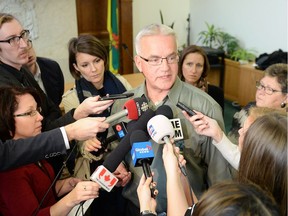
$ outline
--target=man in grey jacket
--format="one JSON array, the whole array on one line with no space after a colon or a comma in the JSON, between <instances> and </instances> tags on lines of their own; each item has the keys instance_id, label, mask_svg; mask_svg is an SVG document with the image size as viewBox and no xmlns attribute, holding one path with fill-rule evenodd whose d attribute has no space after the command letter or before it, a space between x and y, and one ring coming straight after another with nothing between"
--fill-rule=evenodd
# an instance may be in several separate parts
<instances>
[{"instance_id":1,"label":"man in grey jacket","mask_svg":"<svg viewBox=\"0 0 288 216\"><path fill-rule=\"evenodd\" d=\"M186 166L189 180L191 186L198 197L211 185L226 179L232 178L229 164L212 144L211 138L197 135L189 121L185 118L182 112L176 105L178 102L182 102L192 109L197 110L214 119L218 122L222 129L224 129L224 125L221 108L207 93L181 81L178 77L178 64L179 58L175 32L167 26L163 25L152 24L141 30L136 37L135 46L137 54L134 59L138 69L145 77L145 82L137 88L129 92L134 92L134 97L146 97L149 102L150 108L155 109L164 104L170 106L173 112L173 118L180 118L184 139L176 142L176 145L180 146L187 162ZM162 158L162 152L163 146L153 142L152 148L155 156L150 169L155 173L153 179L157 184L157 188L159 192L157 198L157 213L159 214L167 212L166 180L166 176ZM135 168L131 161L130 153L126 155L126 162L129 166L130 171L133 173L133 179L124 189L123 194L129 201L127 207L126 215L134 215L139 214L139 204L136 191L143 172L141 168ZM121 100L115 102L112 109L112 114L119 112L122 108L125 101ZM165 125L160 126L165 128Z\"/></svg>"}]
</instances>

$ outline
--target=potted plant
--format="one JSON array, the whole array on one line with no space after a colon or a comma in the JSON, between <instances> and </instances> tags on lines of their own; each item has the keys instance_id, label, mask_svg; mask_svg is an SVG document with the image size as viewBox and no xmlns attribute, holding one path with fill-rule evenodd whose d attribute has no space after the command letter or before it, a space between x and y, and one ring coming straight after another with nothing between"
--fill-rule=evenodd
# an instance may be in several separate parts
<instances>
[{"instance_id":1,"label":"potted plant","mask_svg":"<svg viewBox=\"0 0 288 216\"><path fill-rule=\"evenodd\" d=\"M232 53L231 58L232 59L236 61L239 61L241 65L242 64L248 64L246 63L250 62L254 61L256 57L255 53L256 52L252 50L248 50L243 48L240 48L238 49Z\"/></svg>"},{"instance_id":2,"label":"potted plant","mask_svg":"<svg viewBox=\"0 0 288 216\"><path fill-rule=\"evenodd\" d=\"M218 42L219 46L218 48L224 51L225 51L225 55L227 58L231 58L232 53L236 51L236 50L240 48L239 44L239 40L235 37L231 35L228 33L221 31L219 37Z\"/></svg>"},{"instance_id":3,"label":"potted plant","mask_svg":"<svg viewBox=\"0 0 288 216\"><path fill-rule=\"evenodd\" d=\"M164 20L163 15L161 10L160 9L160 14L161 24L164 24ZM169 27L173 29L174 25L174 23L173 21L171 25L168 25Z\"/></svg>"},{"instance_id":4,"label":"potted plant","mask_svg":"<svg viewBox=\"0 0 288 216\"><path fill-rule=\"evenodd\" d=\"M220 39L221 31L218 27L217 29L213 24L209 25L206 21L207 30L203 31L202 30L199 34L199 38L197 42L200 41L204 44L202 45L208 46L210 48L217 48L219 39Z\"/></svg>"}]
</instances>

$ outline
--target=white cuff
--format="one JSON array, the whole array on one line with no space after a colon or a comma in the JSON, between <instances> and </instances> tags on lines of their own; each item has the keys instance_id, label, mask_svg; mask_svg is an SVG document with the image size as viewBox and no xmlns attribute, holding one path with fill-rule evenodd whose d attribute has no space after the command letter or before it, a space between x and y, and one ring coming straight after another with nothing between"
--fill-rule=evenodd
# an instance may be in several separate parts
<instances>
[{"instance_id":1,"label":"white cuff","mask_svg":"<svg viewBox=\"0 0 288 216\"><path fill-rule=\"evenodd\" d=\"M70 147L68 137L64 128L65 127L60 127L60 130L62 134L66 148L66 149L70 149Z\"/></svg>"}]
</instances>

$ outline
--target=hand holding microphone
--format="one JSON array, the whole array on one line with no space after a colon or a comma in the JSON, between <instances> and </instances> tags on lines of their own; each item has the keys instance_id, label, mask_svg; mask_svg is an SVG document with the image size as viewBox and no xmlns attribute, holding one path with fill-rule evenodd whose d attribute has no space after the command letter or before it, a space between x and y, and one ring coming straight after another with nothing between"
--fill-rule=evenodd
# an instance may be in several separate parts
<instances>
[{"instance_id":1,"label":"hand holding microphone","mask_svg":"<svg viewBox=\"0 0 288 216\"><path fill-rule=\"evenodd\" d=\"M123 106L123 110L112 115L106 118L107 119L103 122L110 123L119 119L126 116L128 119L133 120L137 120L149 107L148 108L148 103L146 98L138 97L140 98L129 99L131 100L126 101L124 105ZM91 152L94 156L98 157L104 153L106 151L108 144L118 139L120 140L120 134L119 134L115 132L115 134L109 137L104 140L100 140L101 142L101 149L100 149L96 152ZM124 123L121 124L121 122L111 127L123 126L122 127L126 129ZM123 133L121 138L123 138L126 134L124 130L123 131L122 129ZM95 145L96 147L96 142Z\"/></svg>"},{"instance_id":2,"label":"hand holding microphone","mask_svg":"<svg viewBox=\"0 0 288 216\"><path fill-rule=\"evenodd\" d=\"M147 124L147 130L152 139L157 143L160 144L166 143L167 144L173 145L170 140L170 139L174 137L175 132L173 127L170 121L167 117L162 114L159 114L149 120ZM187 173L185 167L180 163L179 162L178 154L175 154L175 151L174 154L177 158L179 166L183 175L187 176ZM165 110L167 109L166 113L170 113L168 112L169 109L172 114L172 111L170 107L169 106L165 106Z\"/></svg>"},{"instance_id":3,"label":"hand holding microphone","mask_svg":"<svg viewBox=\"0 0 288 216\"><path fill-rule=\"evenodd\" d=\"M149 137L147 133L142 130L137 130L132 133L132 134L130 139L132 147L131 152L132 159L134 167L142 166L143 171L146 179L152 177L152 173L150 167L151 164L154 158L154 153L153 151L151 142L149 142L150 137ZM151 183L150 186L151 195L154 199L158 193L156 189L155 184L153 184L153 178Z\"/></svg>"},{"instance_id":4,"label":"hand holding microphone","mask_svg":"<svg viewBox=\"0 0 288 216\"><path fill-rule=\"evenodd\" d=\"M184 159L183 155L178 154L177 150L176 152L174 147L171 142L169 142L165 144L163 148L163 152L162 157L167 176L172 176L176 174L176 173L181 171L179 169L179 165L180 163L183 167L184 166L186 162ZM176 155L180 155L178 157L178 159Z\"/></svg>"},{"instance_id":5,"label":"hand holding microphone","mask_svg":"<svg viewBox=\"0 0 288 216\"><path fill-rule=\"evenodd\" d=\"M149 108L148 104L147 99L143 97L138 97L140 98L129 99L131 100L126 101L123 107L123 110L110 116L106 118L105 122L110 123L123 117L127 116L128 119L132 120L136 120Z\"/></svg>"}]
</instances>

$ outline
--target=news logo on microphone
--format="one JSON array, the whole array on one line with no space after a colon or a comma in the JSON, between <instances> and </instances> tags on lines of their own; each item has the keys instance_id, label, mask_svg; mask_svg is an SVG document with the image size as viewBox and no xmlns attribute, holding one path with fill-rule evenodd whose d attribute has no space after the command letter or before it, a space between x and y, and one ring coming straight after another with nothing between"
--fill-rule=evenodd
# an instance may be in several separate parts
<instances>
[{"instance_id":1,"label":"news logo on microphone","mask_svg":"<svg viewBox=\"0 0 288 216\"><path fill-rule=\"evenodd\" d=\"M93 173L90 178L92 180L96 182L104 189L108 192L110 192L116 184L118 181L118 180L107 168L102 165L100 165Z\"/></svg>"},{"instance_id":2,"label":"news logo on microphone","mask_svg":"<svg viewBox=\"0 0 288 216\"><path fill-rule=\"evenodd\" d=\"M126 125L128 125L124 122L120 122L112 126L112 128L119 141L128 133L127 130Z\"/></svg>"},{"instance_id":3,"label":"news logo on microphone","mask_svg":"<svg viewBox=\"0 0 288 216\"><path fill-rule=\"evenodd\" d=\"M152 147L151 142L147 141L145 142L140 142L134 143L131 150L131 154L134 167L135 165L136 167L139 163L139 161L143 159L150 160L152 161L154 157L154 153Z\"/></svg>"}]
</instances>

